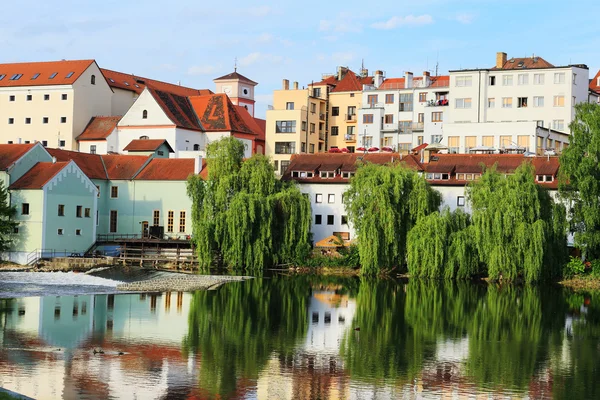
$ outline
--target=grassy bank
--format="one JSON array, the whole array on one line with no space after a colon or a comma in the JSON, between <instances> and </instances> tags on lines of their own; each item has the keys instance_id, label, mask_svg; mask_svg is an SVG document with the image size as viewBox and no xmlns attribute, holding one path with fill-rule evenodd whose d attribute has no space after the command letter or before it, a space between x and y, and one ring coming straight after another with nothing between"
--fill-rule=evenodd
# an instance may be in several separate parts
<instances>
[{"instance_id":1,"label":"grassy bank","mask_svg":"<svg viewBox=\"0 0 600 400\"><path fill-rule=\"evenodd\" d=\"M575 277L568 279L563 280L558 283L563 286L571 289L577 291L595 291L600 290L600 278L595 277L591 276L575 276Z\"/></svg>"}]
</instances>

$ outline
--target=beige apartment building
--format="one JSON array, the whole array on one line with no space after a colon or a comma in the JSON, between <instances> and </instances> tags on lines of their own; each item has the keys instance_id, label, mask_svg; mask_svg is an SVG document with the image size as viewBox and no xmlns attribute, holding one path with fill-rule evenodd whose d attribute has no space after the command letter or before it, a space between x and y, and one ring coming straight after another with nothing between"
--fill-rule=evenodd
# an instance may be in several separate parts
<instances>
[{"instance_id":1,"label":"beige apartment building","mask_svg":"<svg viewBox=\"0 0 600 400\"><path fill-rule=\"evenodd\" d=\"M345 152L354 152L356 146L357 120L357 112L360 107L361 93L365 84L372 84L373 80L364 69L360 76L345 67L339 67L336 74L324 75L322 80L316 83L312 83L306 88L300 89L296 81L290 89L288 80L284 80L282 90L274 91L272 107L267 111L266 122L266 153L273 159L275 172L281 176L288 167L292 154L326 152L333 148L337 148Z\"/></svg>"}]
</instances>

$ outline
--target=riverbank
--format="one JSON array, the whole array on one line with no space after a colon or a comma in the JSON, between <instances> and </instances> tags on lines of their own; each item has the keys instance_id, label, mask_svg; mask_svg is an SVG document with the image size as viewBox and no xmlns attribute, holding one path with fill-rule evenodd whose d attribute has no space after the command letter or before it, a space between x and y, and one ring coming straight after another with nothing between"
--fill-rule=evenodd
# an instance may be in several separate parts
<instances>
[{"instance_id":1,"label":"riverbank","mask_svg":"<svg viewBox=\"0 0 600 400\"><path fill-rule=\"evenodd\" d=\"M577 276L570 279L564 280L558 283L563 286L571 289L575 291L600 291L600 279L592 277L586 276Z\"/></svg>"},{"instance_id":2,"label":"riverbank","mask_svg":"<svg viewBox=\"0 0 600 400\"><path fill-rule=\"evenodd\" d=\"M158 278L154 279L124 283L116 286L117 290L131 292L164 292L171 291L186 292L200 290L210 290L215 289L228 282L238 282L253 278L246 276L226 276L204 275L180 274L174 274L171 276Z\"/></svg>"}]
</instances>

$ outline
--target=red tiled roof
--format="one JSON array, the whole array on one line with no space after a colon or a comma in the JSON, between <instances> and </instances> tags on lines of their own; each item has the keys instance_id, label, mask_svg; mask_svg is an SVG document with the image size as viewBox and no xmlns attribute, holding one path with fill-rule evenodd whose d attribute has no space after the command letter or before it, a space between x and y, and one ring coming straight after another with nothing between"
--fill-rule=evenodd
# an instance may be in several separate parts
<instances>
[{"instance_id":1,"label":"red tiled roof","mask_svg":"<svg viewBox=\"0 0 600 400\"><path fill-rule=\"evenodd\" d=\"M173 159L153 158L142 170L135 178L135 180L176 180L183 181L187 179L190 175L194 173L195 159Z\"/></svg>"},{"instance_id":2,"label":"red tiled roof","mask_svg":"<svg viewBox=\"0 0 600 400\"><path fill-rule=\"evenodd\" d=\"M590 82L589 87L589 89L594 91L595 92L600 93L600 84L597 83L599 83L600 75L600 69L598 72Z\"/></svg>"},{"instance_id":3,"label":"red tiled roof","mask_svg":"<svg viewBox=\"0 0 600 400\"><path fill-rule=\"evenodd\" d=\"M420 151L425 149L428 145L427 143L421 143L423 144L419 145L411 150L412 153L419 153Z\"/></svg>"},{"instance_id":4,"label":"red tiled roof","mask_svg":"<svg viewBox=\"0 0 600 400\"><path fill-rule=\"evenodd\" d=\"M266 120L257 118L254 118L255 121L260 130L259 133L258 138L256 139L262 140L266 140Z\"/></svg>"},{"instance_id":5,"label":"red tiled roof","mask_svg":"<svg viewBox=\"0 0 600 400\"><path fill-rule=\"evenodd\" d=\"M89 179L107 179L106 171L101 156L96 154L91 154L52 148L46 148L47 151L60 162L66 162L73 160L77 165L86 175Z\"/></svg>"},{"instance_id":6,"label":"red tiled roof","mask_svg":"<svg viewBox=\"0 0 600 400\"><path fill-rule=\"evenodd\" d=\"M238 114L244 122L247 127L251 130L251 132L257 136L257 139L265 140L265 135L266 121L255 118L251 116L248 110L244 107L239 105L234 105L235 108ZM265 121L264 126L259 121Z\"/></svg>"},{"instance_id":7,"label":"red tiled roof","mask_svg":"<svg viewBox=\"0 0 600 400\"><path fill-rule=\"evenodd\" d=\"M381 84L379 88L380 90L399 89L405 89L405 78L388 78ZM429 88L434 87L449 87L449 76L431 76L430 81ZM423 77L413 77L413 86L418 87L414 83L422 81Z\"/></svg>"},{"instance_id":8,"label":"red tiled roof","mask_svg":"<svg viewBox=\"0 0 600 400\"><path fill-rule=\"evenodd\" d=\"M253 134L252 129L246 125L245 121L238 113L226 94L215 94L207 96L198 96L188 97L196 114L199 118L206 133L215 132L228 131L240 133Z\"/></svg>"},{"instance_id":9,"label":"red tiled roof","mask_svg":"<svg viewBox=\"0 0 600 400\"><path fill-rule=\"evenodd\" d=\"M337 83L337 79L336 76L335 76L331 75L333 76L328 76L328 77L318 82L314 82L308 85L311 86L319 86L330 85L334 85Z\"/></svg>"},{"instance_id":10,"label":"red tiled roof","mask_svg":"<svg viewBox=\"0 0 600 400\"><path fill-rule=\"evenodd\" d=\"M497 163L497 171L507 173L513 172L526 158L522 155L508 155L486 154L435 154L436 160L431 160L425 167L426 172L437 173L482 173L482 164L489 168Z\"/></svg>"},{"instance_id":11,"label":"red tiled roof","mask_svg":"<svg viewBox=\"0 0 600 400\"><path fill-rule=\"evenodd\" d=\"M54 163L50 162L38 162L20 178L9 187L9 189L40 189L65 167L70 163L68 162L58 162Z\"/></svg>"},{"instance_id":12,"label":"red tiled roof","mask_svg":"<svg viewBox=\"0 0 600 400\"><path fill-rule=\"evenodd\" d=\"M196 114L188 97L170 92L153 89L149 87L147 89L172 122L178 127L186 129L197 130L202 131L203 129L201 124Z\"/></svg>"},{"instance_id":13,"label":"red tiled roof","mask_svg":"<svg viewBox=\"0 0 600 400\"><path fill-rule=\"evenodd\" d=\"M5 170L7 169L24 155L28 151L36 144L0 144L0 170Z\"/></svg>"},{"instance_id":14,"label":"red tiled roof","mask_svg":"<svg viewBox=\"0 0 600 400\"><path fill-rule=\"evenodd\" d=\"M490 69L497 70L527 69L544 68L552 68L555 66L540 57L526 57L524 58L511 58L505 62L502 68L494 67Z\"/></svg>"},{"instance_id":15,"label":"red tiled roof","mask_svg":"<svg viewBox=\"0 0 600 400\"><path fill-rule=\"evenodd\" d=\"M108 179L115 180L125 180L132 179L133 177L148 160L149 157L137 155L103 155L102 157L106 170Z\"/></svg>"},{"instance_id":16,"label":"red tiled roof","mask_svg":"<svg viewBox=\"0 0 600 400\"><path fill-rule=\"evenodd\" d=\"M174 152L170 145L168 144L167 140L163 139L134 139L122 150L127 151L138 151L149 152L157 150L161 146L166 143L167 147L169 148L169 152Z\"/></svg>"},{"instance_id":17,"label":"red tiled roof","mask_svg":"<svg viewBox=\"0 0 600 400\"><path fill-rule=\"evenodd\" d=\"M352 71L348 69L345 73L341 80L337 80L337 76L333 75L326 78L319 82L312 83L308 86L320 86L329 85L336 86L330 92L338 92L361 91L363 90L363 84L368 85L373 84L373 77L361 77L357 75Z\"/></svg>"},{"instance_id":18,"label":"red tiled roof","mask_svg":"<svg viewBox=\"0 0 600 400\"><path fill-rule=\"evenodd\" d=\"M120 116L97 116L92 118L84 130L77 138L78 141L95 140L105 140L114 130L122 117Z\"/></svg>"},{"instance_id":19,"label":"red tiled roof","mask_svg":"<svg viewBox=\"0 0 600 400\"><path fill-rule=\"evenodd\" d=\"M159 90L166 91L182 96L190 96L197 95L212 94L212 91L205 89L200 89L200 90L178 85L165 82L142 77L131 74L128 74L106 69L101 69L102 72L107 82L111 87L135 92L140 94L146 86Z\"/></svg>"},{"instance_id":20,"label":"red tiled roof","mask_svg":"<svg viewBox=\"0 0 600 400\"><path fill-rule=\"evenodd\" d=\"M4 76L0 80L0 87L36 86L55 85L72 85L91 64L96 62L93 60L65 60L65 61L31 62L4 64L0 64L0 76ZM14 80L9 79L16 74L22 74L21 78ZM50 77L56 73L52 78Z\"/></svg>"},{"instance_id":21,"label":"red tiled roof","mask_svg":"<svg viewBox=\"0 0 600 400\"><path fill-rule=\"evenodd\" d=\"M235 72L220 77L213 80L214 82L224 80L237 80L235 79L249 83L253 85L258 85L258 83L253 81L246 77L241 74L237 73L237 71L233 71Z\"/></svg>"}]
</instances>

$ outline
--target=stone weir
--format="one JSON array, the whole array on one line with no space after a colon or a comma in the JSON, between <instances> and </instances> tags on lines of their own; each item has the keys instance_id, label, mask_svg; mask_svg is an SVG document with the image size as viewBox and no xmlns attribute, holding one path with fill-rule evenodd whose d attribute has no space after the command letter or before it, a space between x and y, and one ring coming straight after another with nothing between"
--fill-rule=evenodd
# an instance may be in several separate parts
<instances>
[{"instance_id":1,"label":"stone weir","mask_svg":"<svg viewBox=\"0 0 600 400\"><path fill-rule=\"evenodd\" d=\"M209 290L214 289L227 282L237 282L246 280L252 278L247 276L225 276L203 275L181 274L172 274L168 276L152 279L121 284L117 286L117 290L132 292L155 292L178 291L186 292L200 290Z\"/></svg>"}]
</instances>

